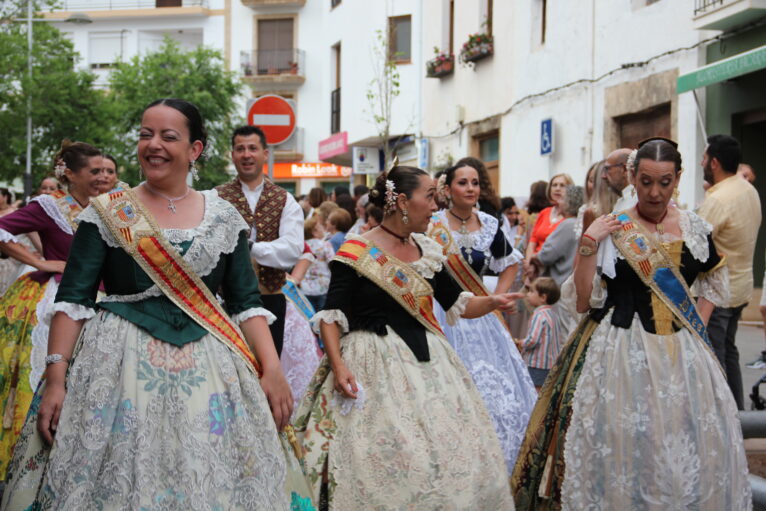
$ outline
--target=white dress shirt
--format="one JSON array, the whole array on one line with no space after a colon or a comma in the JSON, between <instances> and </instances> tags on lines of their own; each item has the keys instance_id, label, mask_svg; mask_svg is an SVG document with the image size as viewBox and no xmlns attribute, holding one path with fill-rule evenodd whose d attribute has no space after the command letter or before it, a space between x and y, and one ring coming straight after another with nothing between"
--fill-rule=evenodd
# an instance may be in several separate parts
<instances>
[{"instance_id":1,"label":"white dress shirt","mask_svg":"<svg viewBox=\"0 0 766 511\"><path fill-rule=\"evenodd\" d=\"M621 196L614 205L613 212L618 213L628 209L630 209L636 205L638 201L637 197L635 193L635 189L632 184L628 184L623 190Z\"/></svg>"},{"instance_id":2,"label":"white dress shirt","mask_svg":"<svg viewBox=\"0 0 766 511\"><path fill-rule=\"evenodd\" d=\"M304 236L303 225L304 217L302 209L292 195L288 193L285 205L281 214L278 237L275 241L257 242L255 225L251 228L250 238L252 242L251 255L259 265L289 271L297 262L304 250ZM241 187L251 211L254 213L264 187L263 181L255 189L251 189L246 183L240 181Z\"/></svg>"}]
</instances>

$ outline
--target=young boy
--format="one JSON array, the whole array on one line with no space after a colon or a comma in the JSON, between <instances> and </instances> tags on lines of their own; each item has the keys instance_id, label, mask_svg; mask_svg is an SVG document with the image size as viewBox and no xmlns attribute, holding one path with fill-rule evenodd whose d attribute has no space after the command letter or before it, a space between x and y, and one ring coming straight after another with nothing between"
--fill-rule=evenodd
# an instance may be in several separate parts
<instances>
[{"instance_id":1,"label":"young boy","mask_svg":"<svg viewBox=\"0 0 766 511\"><path fill-rule=\"evenodd\" d=\"M532 284L526 298L530 306L535 309L530 320L528 333L522 344L522 356L528 366L530 377L539 392L562 347L563 337L560 331L555 310L551 307L559 300L560 294L559 287L553 279L546 277L539 277Z\"/></svg>"}]
</instances>

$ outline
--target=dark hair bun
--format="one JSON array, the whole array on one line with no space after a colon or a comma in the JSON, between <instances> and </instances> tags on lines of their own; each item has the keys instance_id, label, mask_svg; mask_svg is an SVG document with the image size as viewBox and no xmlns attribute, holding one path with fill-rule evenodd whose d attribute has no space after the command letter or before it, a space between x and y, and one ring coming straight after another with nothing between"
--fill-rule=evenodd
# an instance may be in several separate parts
<instances>
[{"instance_id":1,"label":"dark hair bun","mask_svg":"<svg viewBox=\"0 0 766 511\"><path fill-rule=\"evenodd\" d=\"M428 175L424 170L414 167L398 165L394 167L386 173L381 173L378 177L373 187L370 192L370 203L382 209L386 210L385 206L386 196L386 183L389 179L394 185L394 192L399 194L403 193L406 197L410 198L412 194L420 185L420 176L424 175Z\"/></svg>"}]
</instances>

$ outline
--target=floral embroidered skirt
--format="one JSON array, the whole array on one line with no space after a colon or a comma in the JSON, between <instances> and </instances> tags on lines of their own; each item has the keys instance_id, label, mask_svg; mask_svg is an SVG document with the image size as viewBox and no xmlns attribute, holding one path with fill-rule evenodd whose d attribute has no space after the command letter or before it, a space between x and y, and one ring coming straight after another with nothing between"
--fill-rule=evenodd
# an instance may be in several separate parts
<instances>
[{"instance_id":1,"label":"floral embroidered skirt","mask_svg":"<svg viewBox=\"0 0 766 511\"><path fill-rule=\"evenodd\" d=\"M3 499L3 509L22 510L33 504L35 509L210 509L290 510L285 484L287 462L266 399L258 381L240 358L210 335L180 348L152 338L147 332L113 313L102 311L85 323L67 381L67 391L53 448L46 449L36 430L37 409L41 394L39 389L9 469L9 477ZM309 497L292 494L295 509L312 509Z\"/></svg>"},{"instance_id":2,"label":"floral embroidered skirt","mask_svg":"<svg viewBox=\"0 0 766 511\"><path fill-rule=\"evenodd\" d=\"M293 393L296 408L307 388L320 362L322 354L309 322L288 298L286 307L284 343L280 359L282 368Z\"/></svg>"},{"instance_id":3,"label":"floral embroidered skirt","mask_svg":"<svg viewBox=\"0 0 766 511\"><path fill-rule=\"evenodd\" d=\"M752 508L751 490L737 409L721 369L709 348L685 329L671 335L661 336L645 332L637 318L628 330L612 326L610 313L599 324L585 317L562 351L543 388L531 419L512 479L517 509L611 510L618 509L647 510L687 509L704 510L747 510Z\"/></svg>"},{"instance_id":4,"label":"floral embroidered skirt","mask_svg":"<svg viewBox=\"0 0 766 511\"><path fill-rule=\"evenodd\" d=\"M10 286L2 298L0 306L2 313L0 317L0 398L2 405L2 428L0 432L0 480L4 480L8 464L13 456L14 448L22 429L36 387L44 368L44 358L47 353L47 341L50 318L45 309L51 309L58 285L52 277L49 282L41 284L31 279L27 273Z\"/></svg>"},{"instance_id":5,"label":"floral embroidered skirt","mask_svg":"<svg viewBox=\"0 0 766 511\"><path fill-rule=\"evenodd\" d=\"M377 509L513 510L513 504L503 453L483 402L470 376L454 351L445 340L427 332L431 361L419 362L404 341L389 328L386 337L360 331L345 335L341 341L344 362L364 390L357 400L344 400L334 389L334 377L325 358L316 373L301 403L295 425L304 447L307 474L314 487L314 495L319 498L326 466L326 496L329 509L346 510Z\"/></svg>"},{"instance_id":6,"label":"floral embroidered skirt","mask_svg":"<svg viewBox=\"0 0 766 511\"><path fill-rule=\"evenodd\" d=\"M506 328L496 314L490 314L474 319L461 319L453 326L449 326L446 321L446 315L441 307L435 304L434 309L449 342L465 365L484 400L502 447L509 473L513 470L519 449L524 438L528 422L538 396L526 365Z\"/></svg>"}]
</instances>

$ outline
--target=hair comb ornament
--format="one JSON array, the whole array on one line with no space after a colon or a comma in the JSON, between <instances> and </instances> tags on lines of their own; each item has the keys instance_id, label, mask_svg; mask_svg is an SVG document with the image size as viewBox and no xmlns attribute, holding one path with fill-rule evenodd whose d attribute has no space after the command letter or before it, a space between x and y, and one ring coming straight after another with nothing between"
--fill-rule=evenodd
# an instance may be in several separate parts
<instances>
[{"instance_id":1,"label":"hair comb ornament","mask_svg":"<svg viewBox=\"0 0 766 511\"><path fill-rule=\"evenodd\" d=\"M671 139L664 137L658 136L654 136L656 137L651 137L643 140L639 142L637 147L639 149L644 145L652 141L663 141L669 143L674 149L678 149L678 143Z\"/></svg>"},{"instance_id":2,"label":"hair comb ornament","mask_svg":"<svg viewBox=\"0 0 766 511\"><path fill-rule=\"evenodd\" d=\"M63 159L60 158L56 160L54 168L54 172L55 176L59 179L64 175L65 171L67 168L67 166Z\"/></svg>"}]
</instances>

